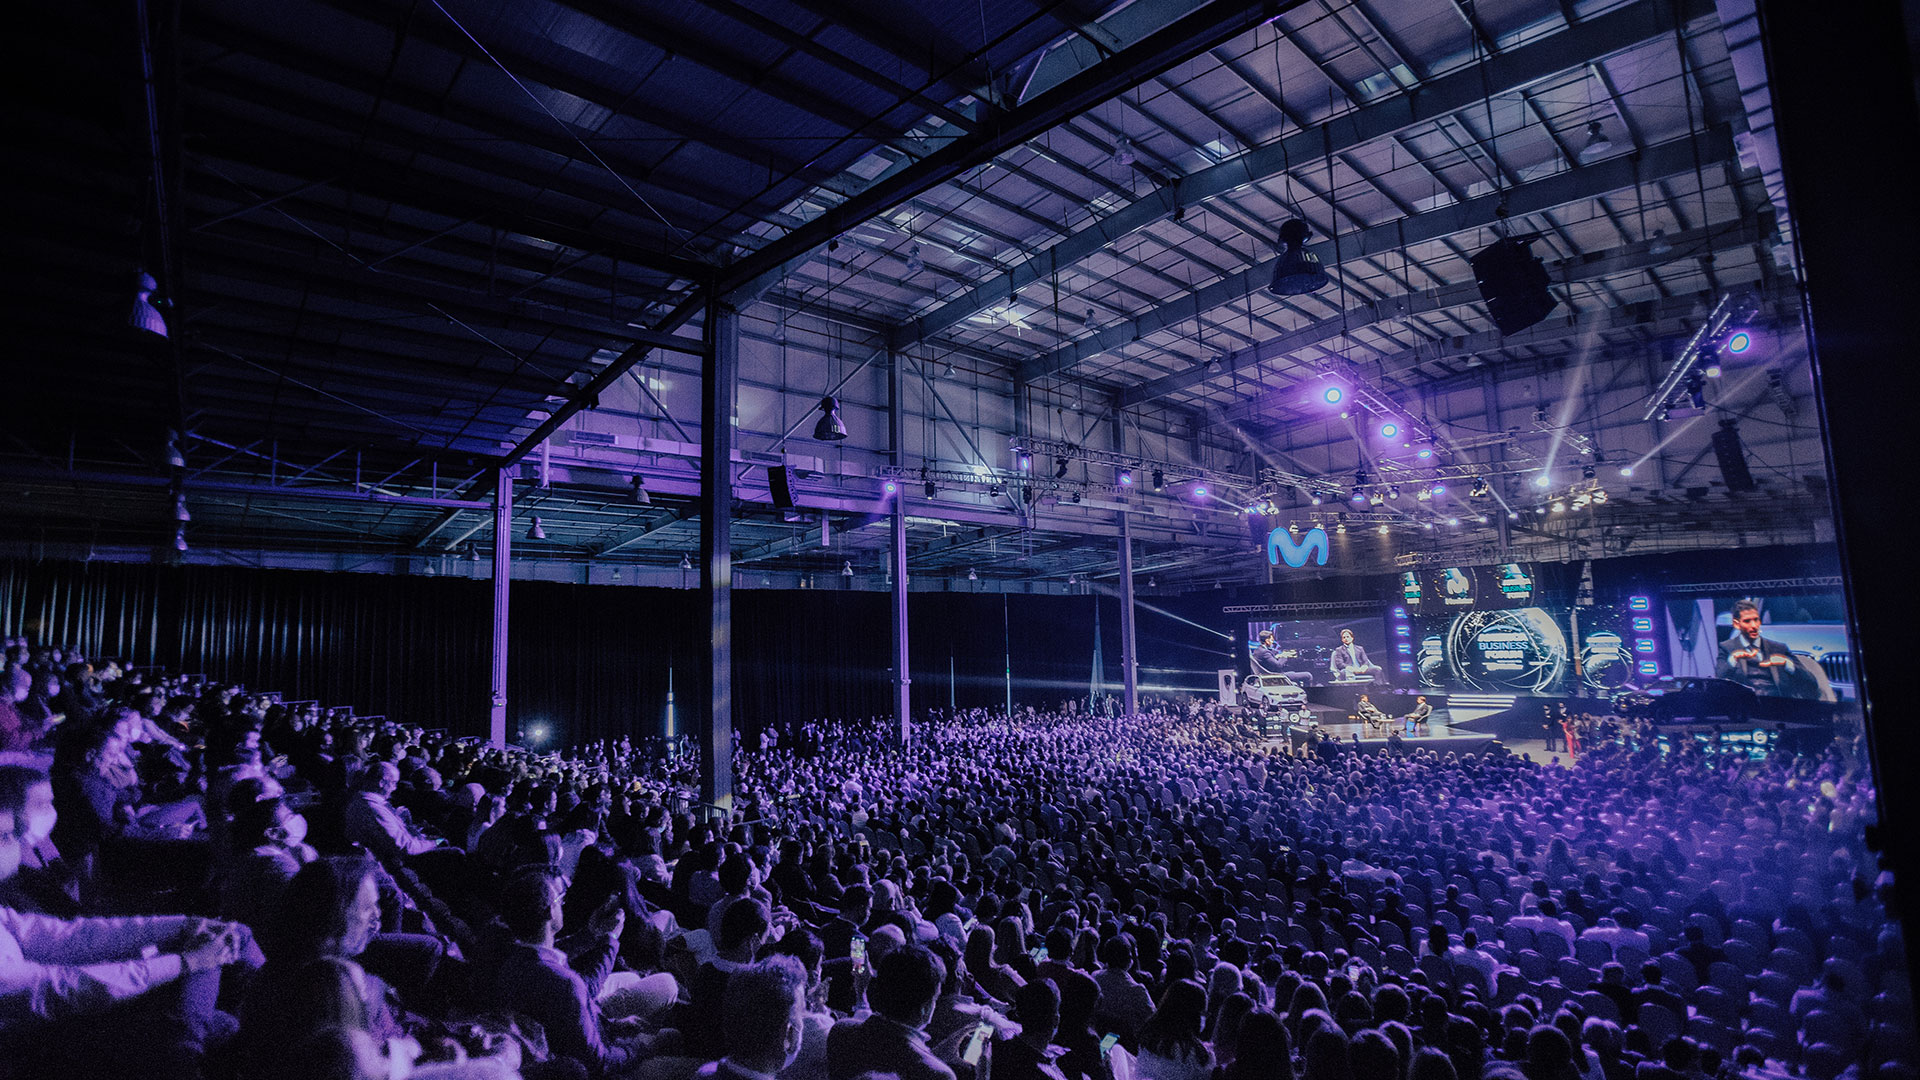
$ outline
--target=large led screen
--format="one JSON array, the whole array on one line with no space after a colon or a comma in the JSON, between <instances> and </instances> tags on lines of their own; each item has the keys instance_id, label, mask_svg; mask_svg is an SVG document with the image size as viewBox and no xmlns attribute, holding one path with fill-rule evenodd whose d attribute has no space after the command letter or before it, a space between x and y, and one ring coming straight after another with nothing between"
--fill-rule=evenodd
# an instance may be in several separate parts
<instances>
[{"instance_id":1,"label":"large led screen","mask_svg":"<svg viewBox=\"0 0 1920 1080\"><path fill-rule=\"evenodd\" d=\"M1374 616L1342 619L1259 621L1248 623L1246 648L1253 674L1285 674L1301 685L1352 685L1370 683L1390 683L1393 658L1382 620Z\"/></svg>"}]
</instances>

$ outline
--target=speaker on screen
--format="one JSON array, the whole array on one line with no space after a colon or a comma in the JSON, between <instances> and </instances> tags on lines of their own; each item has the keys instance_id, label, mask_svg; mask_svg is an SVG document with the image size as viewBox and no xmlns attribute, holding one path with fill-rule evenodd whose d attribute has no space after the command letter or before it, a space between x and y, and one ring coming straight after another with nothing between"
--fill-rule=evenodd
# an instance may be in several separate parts
<instances>
[{"instance_id":1,"label":"speaker on screen","mask_svg":"<svg viewBox=\"0 0 1920 1080\"><path fill-rule=\"evenodd\" d=\"M782 465L769 467L768 472L770 495L775 506L784 509L794 508L795 504L790 485L788 468Z\"/></svg>"},{"instance_id":2,"label":"speaker on screen","mask_svg":"<svg viewBox=\"0 0 1920 1080\"><path fill-rule=\"evenodd\" d=\"M1720 423L1720 428L1710 439L1725 486L1729 492L1750 492L1756 490L1756 485L1744 456L1744 449L1735 422L1724 418Z\"/></svg>"}]
</instances>

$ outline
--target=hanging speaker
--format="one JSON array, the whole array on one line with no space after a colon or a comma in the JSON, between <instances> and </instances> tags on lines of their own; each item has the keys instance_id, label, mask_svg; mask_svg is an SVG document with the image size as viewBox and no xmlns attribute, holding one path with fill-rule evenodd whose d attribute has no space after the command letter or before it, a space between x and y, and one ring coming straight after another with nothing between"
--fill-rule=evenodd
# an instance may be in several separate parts
<instances>
[{"instance_id":1,"label":"hanging speaker","mask_svg":"<svg viewBox=\"0 0 1920 1080\"><path fill-rule=\"evenodd\" d=\"M1750 492L1756 490L1756 485L1744 456L1744 449L1734 420L1721 420L1720 429L1710 439L1725 486L1729 492Z\"/></svg>"},{"instance_id":2,"label":"hanging speaker","mask_svg":"<svg viewBox=\"0 0 1920 1080\"><path fill-rule=\"evenodd\" d=\"M1502 238L1469 260L1492 321L1502 334L1513 334L1543 321L1558 303L1548 288L1550 280L1542 261L1528 250L1529 238Z\"/></svg>"},{"instance_id":3,"label":"hanging speaker","mask_svg":"<svg viewBox=\"0 0 1920 1080\"><path fill-rule=\"evenodd\" d=\"M779 508L789 509L795 506L789 480L789 471L785 465L768 467L769 490L774 505Z\"/></svg>"}]
</instances>

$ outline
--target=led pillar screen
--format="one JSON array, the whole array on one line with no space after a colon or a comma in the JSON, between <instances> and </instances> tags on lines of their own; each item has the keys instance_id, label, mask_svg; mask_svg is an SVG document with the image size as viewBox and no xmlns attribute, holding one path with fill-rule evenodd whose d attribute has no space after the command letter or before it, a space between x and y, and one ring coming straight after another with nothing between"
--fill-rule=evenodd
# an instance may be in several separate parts
<instances>
[{"instance_id":1,"label":"led pillar screen","mask_svg":"<svg viewBox=\"0 0 1920 1080\"><path fill-rule=\"evenodd\" d=\"M1287 674L1296 684L1308 686L1347 685L1391 682L1394 652L1379 617L1357 617L1340 619L1257 621L1248 624L1247 645L1251 674Z\"/></svg>"},{"instance_id":2,"label":"led pillar screen","mask_svg":"<svg viewBox=\"0 0 1920 1080\"><path fill-rule=\"evenodd\" d=\"M1743 596L1735 594L1670 596L1663 602L1666 643L1674 675L1725 679L1747 685L1760 695L1827 701L1857 701L1853 660L1848 642L1844 601L1837 592Z\"/></svg>"}]
</instances>

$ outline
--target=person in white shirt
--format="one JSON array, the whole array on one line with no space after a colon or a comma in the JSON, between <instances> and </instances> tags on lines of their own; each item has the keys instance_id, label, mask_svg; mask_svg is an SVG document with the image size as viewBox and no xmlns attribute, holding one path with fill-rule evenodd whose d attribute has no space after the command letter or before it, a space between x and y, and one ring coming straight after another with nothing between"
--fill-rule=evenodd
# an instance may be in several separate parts
<instances>
[{"instance_id":1,"label":"person in white shirt","mask_svg":"<svg viewBox=\"0 0 1920 1080\"><path fill-rule=\"evenodd\" d=\"M243 926L188 917L125 917L62 919L0 907L0 1056L22 1075L135 1075L157 1077L194 1075L208 1043L231 1036L236 1026L232 1018L216 1012L220 968L241 958L251 940ZM15 874L21 858L20 806L0 806L0 882Z\"/></svg>"},{"instance_id":2,"label":"person in white shirt","mask_svg":"<svg viewBox=\"0 0 1920 1080\"><path fill-rule=\"evenodd\" d=\"M399 768L391 762L381 761L368 768L362 779L361 789L347 805L344 814L346 839L359 844L384 861L400 856L423 854L440 846L440 841L414 831L391 805L390 798L399 783Z\"/></svg>"}]
</instances>

